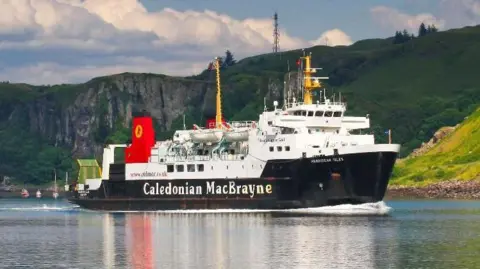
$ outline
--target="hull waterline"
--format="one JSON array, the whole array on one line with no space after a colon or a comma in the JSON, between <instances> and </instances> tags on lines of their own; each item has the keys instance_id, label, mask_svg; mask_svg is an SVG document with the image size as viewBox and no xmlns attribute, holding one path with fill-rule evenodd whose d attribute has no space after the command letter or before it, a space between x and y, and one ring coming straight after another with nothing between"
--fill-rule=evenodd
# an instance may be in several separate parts
<instances>
[{"instance_id":1,"label":"hull waterline","mask_svg":"<svg viewBox=\"0 0 480 269\"><path fill-rule=\"evenodd\" d=\"M291 209L326 206L345 204L358 204L383 201L392 170L397 156L396 152L369 152L335 156L297 159L268 161L260 178L228 179L176 179L126 180L117 176L113 180L103 180L97 190L69 191L69 202L90 210L125 211L189 210L208 209ZM118 163L117 168L123 165Z\"/></svg>"}]
</instances>

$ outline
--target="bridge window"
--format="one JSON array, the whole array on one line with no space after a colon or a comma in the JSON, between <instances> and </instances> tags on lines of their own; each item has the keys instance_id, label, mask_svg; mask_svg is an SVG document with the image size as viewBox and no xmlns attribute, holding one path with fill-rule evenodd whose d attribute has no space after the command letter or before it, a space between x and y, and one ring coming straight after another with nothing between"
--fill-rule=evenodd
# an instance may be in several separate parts
<instances>
[{"instance_id":1,"label":"bridge window","mask_svg":"<svg viewBox=\"0 0 480 269\"><path fill-rule=\"evenodd\" d=\"M204 171L204 164L198 164L197 167L197 171L202 172Z\"/></svg>"},{"instance_id":2,"label":"bridge window","mask_svg":"<svg viewBox=\"0 0 480 269\"><path fill-rule=\"evenodd\" d=\"M195 165L193 164L187 164L187 171L190 172L195 172Z\"/></svg>"},{"instance_id":3,"label":"bridge window","mask_svg":"<svg viewBox=\"0 0 480 269\"><path fill-rule=\"evenodd\" d=\"M176 165L176 171L179 172L184 172L184 165Z\"/></svg>"},{"instance_id":4,"label":"bridge window","mask_svg":"<svg viewBox=\"0 0 480 269\"><path fill-rule=\"evenodd\" d=\"M322 117L324 112L322 111L316 111L315 114L316 117Z\"/></svg>"},{"instance_id":5,"label":"bridge window","mask_svg":"<svg viewBox=\"0 0 480 269\"><path fill-rule=\"evenodd\" d=\"M343 112L337 111L333 113L333 116L336 117L341 117L342 113Z\"/></svg>"},{"instance_id":6,"label":"bridge window","mask_svg":"<svg viewBox=\"0 0 480 269\"><path fill-rule=\"evenodd\" d=\"M313 111L308 111L308 116L311 117L315 114L314 113Z\"/></svg>"},{"instance_id":7,"label":"bridge window","mask_svg":"<svg viewBox=\"0 0 480 269\"><path fill-rule=\"evenodd\" d=\"M167 165L167 172L172 173L170 172L174 172L174 166L172 165Z\"/></svg>"},{"instance_id":8,"label":"bridge window","mask_svg":"<svg viewBox=\"0 0 480 269\"><path fill-rule=\"evenodd\" d=\"M305 111L301 111L301 116L306 116L307 112Z\"/></svg>"},{"instance_id":9,"label":"bridge window","mask_svg":"<svg viewBox=\"0 0 480 269\"><path fill-rule=\"evenodd\" d=\"M326 111L324 115L326 117L331 117L333 113L331 112L333 111Z\"/></svg>"},{"instance_id":10,"label":"bridge window","mask_svg":"<svg viewBox=\"0 0 480 269\"><path fill-rule=\"evenodd\" d=\"M270 152L273 152L274 148L273 146L270 146L269 149Z\"/></svg>"},{"instance_id":11,"label":"bridge window","mask_svg":"<svg viewBox=\"0 0 480 269\"><path fill-rule=\"evenodd\" d=\"M290 151L290 146L285 146L285 150L288 151Z\"/></svg>"},{"instance_id":12,"label":"bridge window","mask_svg":"<svg viewBox=\"0 0 480 269\"><path fill-rule=\"evenodd\" d=\"M277 151L281 152L282 151L282 147L281 146L277 146Z\"/></svg>"}]
</instances>

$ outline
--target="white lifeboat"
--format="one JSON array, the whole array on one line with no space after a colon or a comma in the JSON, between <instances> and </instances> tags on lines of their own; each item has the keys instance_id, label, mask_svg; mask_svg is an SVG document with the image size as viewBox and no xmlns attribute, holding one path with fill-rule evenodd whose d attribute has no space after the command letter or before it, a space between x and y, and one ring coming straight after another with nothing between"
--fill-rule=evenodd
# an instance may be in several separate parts
<instances>
[{"instance_id":1,"label":"white lifeboat","mask_svg":"<svg viewBox=\"0 0 480 269\"><path fill-rule=\"evenodd\" d=\"M202 143L207 143L209 142L214 143L218 142L222 139L224 131L219 129L198 129L200 130L195 130L190 132L190 137L193 142Z\"/></svg>"},{"instance_id":2,"label":"white lifeboat","mask_svg":"<svg viewBox=\"0 0 480 269\"><path fill-rule=\"evenodd\" d=\"M238 130L239 129L235 130L228 131L224 133L225 141L229 142L233 142L248 141L249 131L248 129Z\"/></svg>"}]
</instances>

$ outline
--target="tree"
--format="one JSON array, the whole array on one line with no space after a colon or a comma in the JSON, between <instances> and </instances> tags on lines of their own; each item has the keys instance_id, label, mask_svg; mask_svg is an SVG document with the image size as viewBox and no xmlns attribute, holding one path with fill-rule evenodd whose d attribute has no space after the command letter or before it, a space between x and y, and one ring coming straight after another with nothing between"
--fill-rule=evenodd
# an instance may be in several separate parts
<instances>
[{"instance_id":1,"label":"tree","mask_svg":"<svg viewBox=\"0 0 480 269\"><path fill-rule=\"evenodd\" d=\"M235 64L236 62L234 58L232 53L228 50L227 50L225 54L226 55L225 58L225 62L223 62L227 65L225 66L231 66Z\"/></svg>"},{"instance_id":2,"label":"tree","mask_svg":"<svg viewBox=\"0 0 480 269\"><path fill-rule=\"evenodd\" d=\"M403 42L403 37L401 32L400 31L396 31L394 37L393 43L396 44L404 43Z\"/></svg>"},{"instance_id":3,"label":"tree","mask_svg":"<svg viewBox=\"0 0 480 269\"><path fill-rule=\"evenodd\" d=\"M438 30L434 24L430 25L429 25L426 30L427 30L427 33L433 33L438 32Z\"/></svg>"},{"instance_id":4,"label":"tree","mask_svg":"<svg viewBox=\"0 0 480 269\"><path fill-rule=\"evenodd\" d=\"M422 22L419 27L418 33L418 37L422 37L426 35L429 31L427 31L427 29L424 23ZM429 27L430 29L430 26Z\"/></svg>"},{"instance_id":5,"label":"tree","mask_svg":"<svg viewBox=\"0 0 480 269\"><path fill-rule=\"evenodd\" d=\"M404 43L408 41L413 39L414 37L414 35L409 33L408 32L406 29L402 31L396 31L393 42L395 44L399 44Z\"/></svg>"}]
</instances>

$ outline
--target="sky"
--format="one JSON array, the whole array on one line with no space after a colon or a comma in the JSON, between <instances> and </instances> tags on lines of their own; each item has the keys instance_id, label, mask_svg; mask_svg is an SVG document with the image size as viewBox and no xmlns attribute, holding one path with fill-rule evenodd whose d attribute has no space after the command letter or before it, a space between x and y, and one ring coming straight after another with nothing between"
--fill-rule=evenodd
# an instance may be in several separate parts
<instances>
[{"instance_id":1,"label":"sky","mask_svg":"<svg viewBox=\"0 0 480 269\"><path fill-rule=\"evenodd\" d=\"M396 30L406 29L416 34L419 23L434 24L441 30L480 24L480 0L267 0L29 0L0 0L0 81L21 82L39 85L85 82L95 77L125 72L140 72L159 73L176 76L191 75L201 72L215 56L223 56L226 49L231 50L237 60L253 55L272 52L273 30L272 15L278 11L280 34L280 51L309 47L320 44L332 46L349 45L359 40L370 38L382 38L393 36Z\"/></svg>"}]
</instances>

